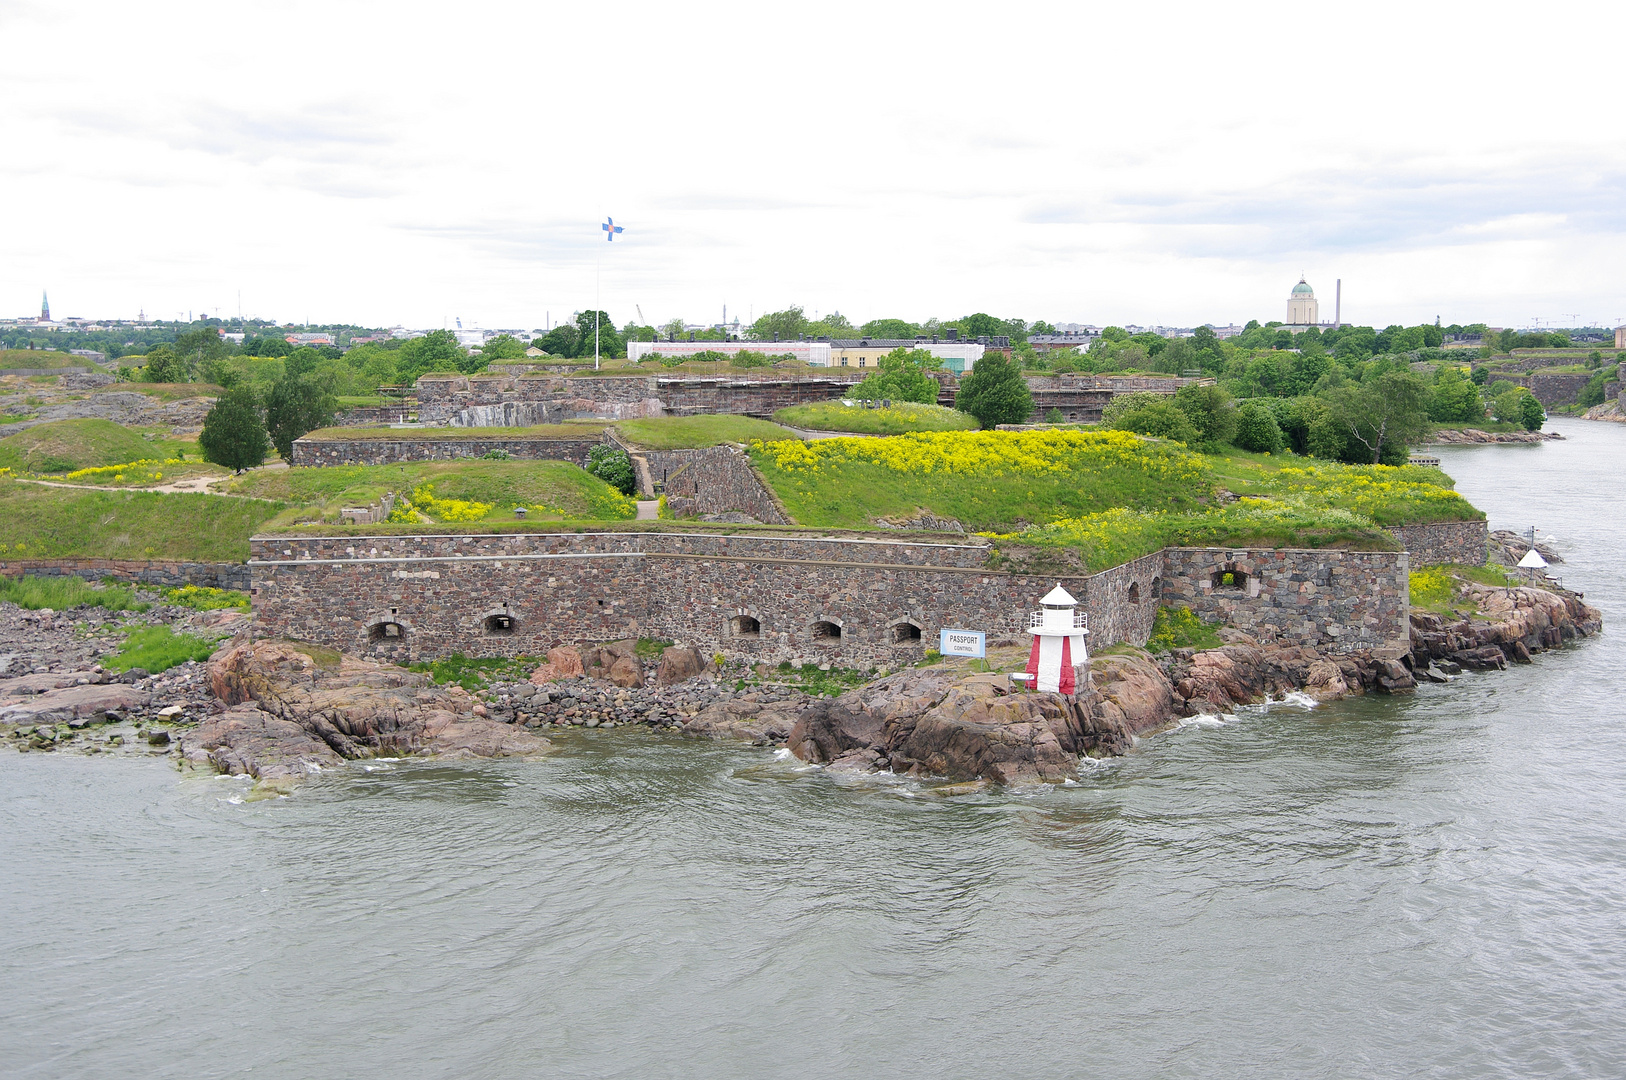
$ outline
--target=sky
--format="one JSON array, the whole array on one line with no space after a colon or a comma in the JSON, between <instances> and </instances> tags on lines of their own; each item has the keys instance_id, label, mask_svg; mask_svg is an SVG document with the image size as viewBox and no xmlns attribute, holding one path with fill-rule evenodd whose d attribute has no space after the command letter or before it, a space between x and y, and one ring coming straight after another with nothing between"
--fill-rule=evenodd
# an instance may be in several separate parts
<instances>
[{"instance_id":1,"label":"sky","mask_svg":"<svg viewBox=\"0 0 1626 1080\"><path fill-rule=\"evenodd\" d=\"M1343 320L1363 324L1617 325L1626 321L1626 137L1620 122L1626 6L1594 4L921 4L599 3L119 2L0 0L0 317L33 315L46 288L56 317L120 318L242 313L289 322L535 328L599 304L618 322L746 318L793 304L853 319L955 317L977 311L1060 323L1195 325L1284 318L1289 288L1306 275L1330 320L1335 279L1343 279ZM599 226L611 214L626 231L609 244Z\"/></svg>"}]
</instances>

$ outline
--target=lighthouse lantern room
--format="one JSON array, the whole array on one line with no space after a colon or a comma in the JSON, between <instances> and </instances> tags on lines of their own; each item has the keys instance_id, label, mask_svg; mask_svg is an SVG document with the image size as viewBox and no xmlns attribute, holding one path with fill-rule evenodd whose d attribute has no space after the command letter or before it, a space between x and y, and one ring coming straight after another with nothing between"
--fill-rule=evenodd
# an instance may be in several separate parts
<instances>
[{"instance_id":1,"label":"lighthouse lantern room","mask_svg":"<svg viewBox=\"0 0 1626 1080\"><path fill-rule=\"evenodd\" d=\"M1089 634L1087 613L1078 612L1076 599L1058 584L1041 602L1041 610L1030 614L1030 632L1033 639L1024 681L1034 689L1043 692L1076 693L1079 687L1079 669L1087 669L1088 659L1085 638Z\"/></svg>"}]
</instances>

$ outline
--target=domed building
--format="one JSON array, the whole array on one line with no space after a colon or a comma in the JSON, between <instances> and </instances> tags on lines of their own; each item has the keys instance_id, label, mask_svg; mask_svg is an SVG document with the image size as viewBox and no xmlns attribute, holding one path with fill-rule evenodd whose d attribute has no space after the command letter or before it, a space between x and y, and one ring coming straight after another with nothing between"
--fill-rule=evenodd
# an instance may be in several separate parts
<instances>
[{"instance_id":1,"label":"domed building","mask_svg":"<svg viewBox=\"0 0 1626 1080\"><path fill-rule=\"evenodd\" d=\"M1293 288L1287 302L1287 317L1286 322L1289 328L1306 328L1319 324L1318 303L1312 288L1302 276L1300 280Z\"/></svg>"}]
</instances>

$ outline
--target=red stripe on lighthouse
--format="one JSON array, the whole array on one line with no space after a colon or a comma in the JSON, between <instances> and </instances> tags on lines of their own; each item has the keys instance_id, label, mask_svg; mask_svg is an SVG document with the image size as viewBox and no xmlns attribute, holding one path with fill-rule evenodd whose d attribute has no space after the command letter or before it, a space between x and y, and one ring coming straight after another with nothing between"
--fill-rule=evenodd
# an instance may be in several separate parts
<instances>
[{"instance_id":1,"label":"red stripe on lighthouse","mask_svg":"<svg viewBox=\"0 0 1626 1080\"><path fill-rule=\"evenodd\" d=\"M1062 637L1061 669L1059 675L1059 691L1063 694L1073 694L1076 689L1076 681L1070 653L1070 637Z\"/></svg>"},{"instance_id":2,"label":"red stripe on lighthouse","mask_svg":"<svg viewBox=\"0 0 1626 1080\"><path fill-rule=\"evenodd\" d=\"M1034 635L1029 660L1025 669L1026 673L1032 677L1029 684L1030 688L1037 689L1037 681L1039 669L1041 637Z\"/></svg>"}]
</instances>

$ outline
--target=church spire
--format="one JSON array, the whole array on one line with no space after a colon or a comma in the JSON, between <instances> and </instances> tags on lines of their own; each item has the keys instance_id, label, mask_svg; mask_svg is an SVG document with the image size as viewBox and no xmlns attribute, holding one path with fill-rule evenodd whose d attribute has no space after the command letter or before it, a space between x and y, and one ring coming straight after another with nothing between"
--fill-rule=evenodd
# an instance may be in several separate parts
<instances>
[{"instance_id":1,"label":"church spire","mask_svg":"<svg viewBox=\"0 0 1626 1080\"><path fill-rule=\"evenodd\" d=\"M48 298L48 294L42 289L42 298L41 321L50 323L51 319Z\"/></svg>"}]
</instances>

